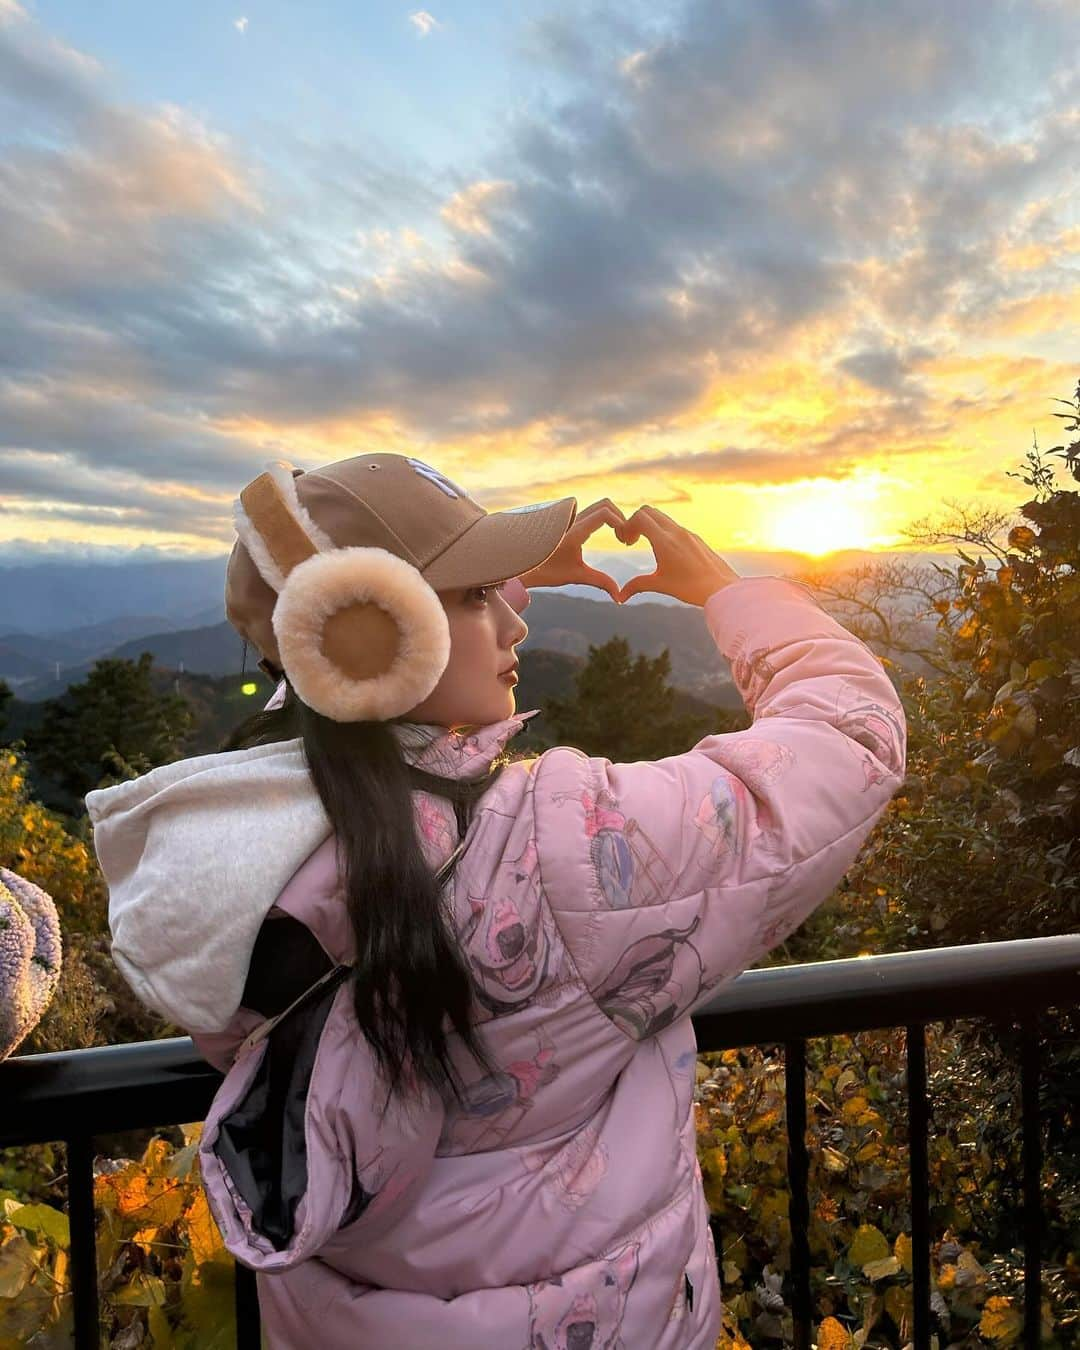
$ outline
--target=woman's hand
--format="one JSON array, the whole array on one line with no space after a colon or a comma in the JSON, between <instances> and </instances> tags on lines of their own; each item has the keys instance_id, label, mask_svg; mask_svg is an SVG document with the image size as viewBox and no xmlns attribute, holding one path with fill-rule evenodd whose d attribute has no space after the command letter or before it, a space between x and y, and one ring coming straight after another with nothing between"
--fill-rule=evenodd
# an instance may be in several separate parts
<instances>
[{"instance_id":1,"label":"woman's hand","mask_svg":"<svg viewBox=\"0 0 1080 1350\"><path fill-rule=\"evenodd\" d=\"M631 546L643 534L652 547L656 565L653 572L632 577L620 590L620 603L641 592L665 593L688 604L702 606L715 591L742 578L698 536L655 507L643 505L616 532L621 542Z\"/></svg>"},{"instance_id":2,"label":"woman's hand","mask_svg":"<svg viewBox=\"0 0 1080 1350\"><path fill-rule=\"evenodd\" d=\"M604 590L618 603L620 598L618 583L605 573L588 565L583 559L582 550L585 543L600 527L608 525L617 530L626 525L626 518L621 510L605 497L579 512L554 552L538 566L521 575L519 579L527 587L545 586L556 587L572 583L594 586Z\"/></svg>"}]
</instances>

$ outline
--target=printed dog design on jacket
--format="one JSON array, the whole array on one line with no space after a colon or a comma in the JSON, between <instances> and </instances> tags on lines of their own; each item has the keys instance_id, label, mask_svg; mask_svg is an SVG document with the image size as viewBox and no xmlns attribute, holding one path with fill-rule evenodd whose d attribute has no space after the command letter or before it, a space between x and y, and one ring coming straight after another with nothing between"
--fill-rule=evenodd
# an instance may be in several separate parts
<instances>
[{"instance_id":1,"label":"printed dog design on jacket","mask_svg":"<svg viewBox=\"0 0 1080 1350\"><path fill-rule=\"evenodd\" d=\"M654 1035L675 1020L681 1009L690 1005L701 992L704 976L704 967L699 953L689 939L702 922L699 914L685 929L668 928L638 940L625 949L612 969L593 993L598 1006L632 1038L641 1039ZM687 977L675 979L674 968L679 957Z\"/></svg>"},{"instance_id":2,"label":"printed dog design on jacket","mask_svg":"<svg viewBox=\"0 0 1080 1350\"><path fill-rule=\"evenodd\" d=\"M528 1350L623 1350L621 1331L627 1297L637 1275L640 1244L635 1242L620 1251L613 1258L583 1266L565 1275L526 1286L529 1297L530 1314Z\"/></svg>"},{"instance_id":3,"label":"printed dog design on jacket","mask_svg":"<svg viewBox=\"0 0 1080 1350\"><path fill-rule=\"evenodd\" d=\"M506 874L506 885L500 888L498 873L489 896L467 896L470 912L457 934L474 976L474 988L478 1001L492 1014L508 1013L527 1005L546 982L550 970L562 959L562 940L541 897L535 839L529 838L518 856L504 860L500 867Z\"/></svg>"}]
</instances>

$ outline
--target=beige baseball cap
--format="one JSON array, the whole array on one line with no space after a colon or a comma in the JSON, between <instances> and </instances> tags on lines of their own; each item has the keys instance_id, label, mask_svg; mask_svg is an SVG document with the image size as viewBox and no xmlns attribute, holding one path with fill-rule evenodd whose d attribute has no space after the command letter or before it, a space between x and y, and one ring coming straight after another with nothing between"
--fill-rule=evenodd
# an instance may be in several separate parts
<instances>
[{"instance_id":1,"label":"beige baseball cap","mask_svg":"<svg viewBox=\"0 0 1080 1350\"><path fill-rule=\"evenodd\" d=\"M320 547L380 547L412 564L435 591L494 584L534 568L553 553L577 514L577 498L569 497L488 513L461 487L438 470L417 458L391 453L371 453L340 461L309 472L291 468L298 502L308 518ZM238 538L229 557L226 578L226 614L233 627L258 649L263 659L280 670L281 662L271 621L278 594L263 578L244 544Z\"/></svg>"}]
</instances>

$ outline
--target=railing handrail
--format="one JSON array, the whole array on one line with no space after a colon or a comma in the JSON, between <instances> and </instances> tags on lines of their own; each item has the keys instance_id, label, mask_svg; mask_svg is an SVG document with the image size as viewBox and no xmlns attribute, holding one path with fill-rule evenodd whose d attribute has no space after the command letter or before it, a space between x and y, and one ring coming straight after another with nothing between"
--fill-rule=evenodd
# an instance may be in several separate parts
<instances>
[{"instance_id":1,"label":"railing handrail","mask_svg":"<svg viewBox=\"0 0 1080 1350\"><path fill-rule=\"evenodd\" d=\"M1080 1003L1080 933L801 964L744 971L693 1017L703 1051L881 1027L920 1024L959 1017L986 1017L1013 1020L1033 1008ZM14 1057L0 1064L2 1096L18 1095L19 1119L8 1112L0 1119L0 1147L51 1139L44 1129L56 1130L58 1101L78 1117L80 1129L93 1134L149 1126L174 1118L173 1101L199 1102L208 1108L222 1076L200 1056L190 1036Z\"/></svg>"},{"instance_id":2,"label":"railing handrail","mask_svg":"<svg viewBox=\"0 0 1080 1350\"><path fill-rule=\"evenodd\" d=\"M935 949L746 971L693 1016L700 1049L707 1051L746 1045L782 1043L785 1080L793 1329L795 1350L810 1350L812 1329L807 1140L807 1038L895 1025L905 1029L911 1173L912 1341L917 1350L930 1350L932 1325L930 1247L932 1234L927 1143L929 1126L925 1023L964 1016L1020 1023L1024 1247L1024 1346L1036 1350L1040 1342L1042 1216L1041 1207L1042 1146L1039 1125L1039 1013L1048 1008L1080 1005L1080 934ZM79 1347L96 1347L100 1337L93 1171L94 1134L204 1119L222 1076L200 1056L191 1038L182 1037L18 1057L0 1064L0 1098L9 1109L0 1115L0 1146L64 1139L66 1143L75 1342ZM236 1266L237 1350L258 1350L261 1340L255 1275L248 1267Z\"/></svg>"},{"instance_id":3,"label":"railing handrail","mask_svg":"<svg viewBox=\"0 0 1080 1350\"><path fill-rule=\"evenodd\" d=\"M721 990L693 1019L703 1049L720 1049L776 1041L972 1017L1011 1020L1032 1009L1080 1003L1080 935L1076 934L973 944L749 970ZM745 1026L745 1019L752 1014L753 1028Z\"/></svg>"}]
</instances>

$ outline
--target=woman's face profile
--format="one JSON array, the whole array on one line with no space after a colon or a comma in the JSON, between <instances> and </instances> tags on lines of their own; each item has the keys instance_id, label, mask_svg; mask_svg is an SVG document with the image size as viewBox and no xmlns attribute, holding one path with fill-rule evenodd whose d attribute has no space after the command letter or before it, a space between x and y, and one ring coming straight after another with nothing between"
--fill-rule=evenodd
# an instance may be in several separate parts
<instances>
[{"instance_id":1,"label":"woman's face profile","mask_svg":"<svg viewBox=\"0 0 1080 1350\"><path fill-rule=\"evenodd\" d=\"M406 714L404 720L415 723L443 725L450 729L500 722L516 712L514 681L499 676L515 659L515 647L528 635L528 626L496 585L438 591L450 627L451 647L449 662L433 692Z\"/></svg>"}]
</instances>

